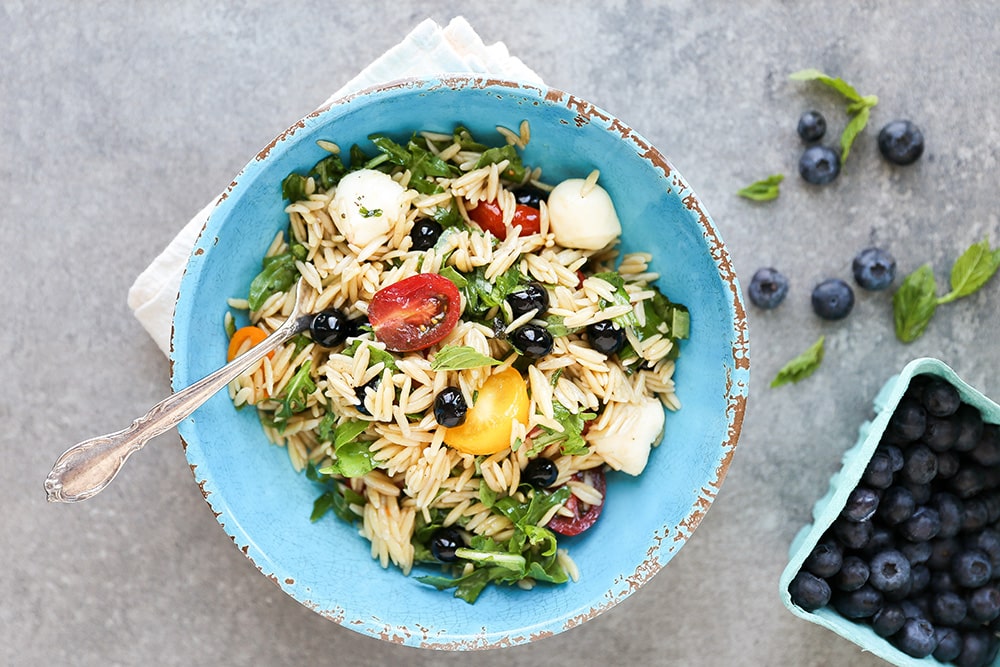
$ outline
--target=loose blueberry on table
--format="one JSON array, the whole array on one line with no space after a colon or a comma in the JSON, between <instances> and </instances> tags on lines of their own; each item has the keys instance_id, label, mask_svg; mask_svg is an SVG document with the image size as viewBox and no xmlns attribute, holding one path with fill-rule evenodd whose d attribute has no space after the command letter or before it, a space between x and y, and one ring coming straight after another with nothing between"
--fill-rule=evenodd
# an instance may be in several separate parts
<instances>
[{"instance_id":1,"label":"loose blueberry on table","mask_svg":"<svg viewBox=\"0 0 1000 667\"><path fill-rule=\"evenodd\" d=\"M823 145L814 145L805 149L799 160L799 171L802 178L807 182L814 185L826 185L836 179L840 172L841 167L839 154L831 148Z\"/></svg>"},{"instance_id":2,"label":"loose blueberry on table","mask_svg":"<svg viewBox=\"0 0 1000 667\"><path fill-rule=\"evenodd\" d=\"M919 658L928 656L963 667L991 666L1000 652L1000 493L1000 457L992 458L986 453L1000 447L1000 426L985 423L979 410L964 402L955 387L940 378L922 375L914 378L894 411L858 486L852 490L840 515L823 534L788 587L793 603L809 612L828 606L841 616L869 627L905 654Z\"/></svg>"},{"instance_id":3,"label":"loose blueberry on table","mask_svg":"<svg viewBox=\"0 0 1000 667\"><path fill-rule=\"evenodd\" d=\"M827 279L817 285L812 292L811 301L814 312L820 317L827 320L837 320L845 318L851 311L855 301L853 291L847 283L839 279Z\"/></svg>"},{"instance_id":4,"label":"loose blueberry on table","mask_svg":"<svg viewBox=\"0 0 1000 667\"><path fill-rule=\"evenodd\" d=\"M880 130L877 141L879 149L884 158L894 164L905 166L913 163L922 155L924 148L924 137L919 128L909 120L897 120L889 123Z\"/></svg>"},{"instance_id":5,"label":"loose blueberry on table","mask_svg":"<svg viewBox=\"0 0 1000 667\"><path fill-rule=\"evenodd\" d=\"M896 269L896 262L893 256L882 248L872 247L860 251L852 261L852 270L856 283L865 290L882 290L887 288L894 280Z\"/></svg>"},{"instance_id":6,"label":"loose blueberry on table","mask_svg":"<svg viewBox=\"0 0 1000 667\"><path fill-rule=\"evenodd\" d=\"M789 286L788 279L779 271L772 267L765 267L756 271L751 280L748 290L748 295L752 303L761 309L772 309L777 307L784 299L787 294Z\"/></svg>"},{"instance_id":7,"label":"loose blueberry on table","mask_svg":"<svg viewBox=\"0 0 1000 667\"><path fill-rule=\"evenodd\" d=\"M800 117L797 126L797 132L804 142L813 142L819 140L824 136L827 126L825 118L819 111L811 110L803 113Z\"/></svg>"}]
</instances>

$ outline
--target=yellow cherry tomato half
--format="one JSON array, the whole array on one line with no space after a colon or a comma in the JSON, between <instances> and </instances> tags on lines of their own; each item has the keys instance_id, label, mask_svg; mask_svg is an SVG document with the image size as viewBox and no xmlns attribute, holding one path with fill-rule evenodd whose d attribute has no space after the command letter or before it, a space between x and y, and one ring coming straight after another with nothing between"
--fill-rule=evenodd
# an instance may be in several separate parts
<instances>
[{"instance_id":1,"label":"yellow cherry tomato half","mask_svg":"<svg viewBox=\"0 0 1000 667\"><path fill-rule=\"evenodd\" d=\"M445 443L461 452L476 455L489 455L501 451L509 445L514 421L526 423L528 419L529 401L526 383L518 371L511 368L490 376L479 390L474 405L469 408L465 422L460 426L448 428L445 435Z\"/></svg>"}]
</instances>

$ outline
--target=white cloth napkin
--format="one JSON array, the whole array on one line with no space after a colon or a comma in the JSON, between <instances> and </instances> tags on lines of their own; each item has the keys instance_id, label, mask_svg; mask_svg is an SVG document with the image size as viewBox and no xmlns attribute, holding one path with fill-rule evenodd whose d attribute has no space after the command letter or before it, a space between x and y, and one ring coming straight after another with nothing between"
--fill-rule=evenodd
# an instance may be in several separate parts
<instances>
[{"instance_id":1,"label":"white cloth napkin","mask_svg":"<svg viewBox=\"0 0 1000 667\"><path fill-rule=\"evenodd\" d=\"M510 55L506 46L500 41L487 46L467 21L457 16L444 28L430 19L421 22L398 44L386 52L331 96L324 104L348 94L376 84L401 78L437 75L448 73L480 73L541 85L540 77L516 57ZM169 354L173 312L182 276L192 248L217 200L213 200L193 217L162 252L137 278L128 292L128 304L135 316L165 354Z\"/></svg>"}]
</instances>

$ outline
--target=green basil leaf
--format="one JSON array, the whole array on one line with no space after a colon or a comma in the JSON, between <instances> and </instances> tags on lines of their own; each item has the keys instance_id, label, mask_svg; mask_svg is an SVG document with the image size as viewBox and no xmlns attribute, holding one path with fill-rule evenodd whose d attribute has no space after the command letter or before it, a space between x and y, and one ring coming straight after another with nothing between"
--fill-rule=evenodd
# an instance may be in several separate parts
<instances>
[{"instance_id":1,"label":"green basil leaf","mask_svg":"<svg viewBox=\"0 0 1000 667\"><path fill-rule=\"evenodd\" d=\"M259 310L272 295L278 292L288 291L299 277L299 272L295 264L296 256L290 251L267 258L263 261L263 269L252 281L249 289L248 302L250 310L254 311Z\"/></svg>"},{"instance_id":2,"label":"green basil leaf","mask_svg":"<svg viewBox=\"0 0 1000 667\"><path fill-rule=\"evenodd\" d=\"M870 116L870 107L864 106L850 119L842 133L840 141L841 149L841 164L845 163L855 139L866 126Z\"/></svg>"},{"instance_id":3,"label":"green basil leaf","mask_svg":"<svg viewBox=\"0 0 1000 667\"><path fill-rule=\"evenodd\" d=\"M997 271L1000 266L1000 249L991 249L988 239L984 240L969 247L955 262L952 268L950 278L951 293L938 300L939 304L944 303L973 294L983 286Z\"/></svg>"},{"instance_id":4,"label":"green basil leaf","mask_svg":"<svg viewBox=\"0 0 1000 667\"><path fill-rule=\"evenodd\" d=\"M509 164L502 174L503 177L513 181L519 182L523 181L526 175L526 170L514 146L509 144L501 147L490 148L483 152L480 158L476 163L475 168L479 168L504 161L509 159Z\"/></svg>"},{"instance_id":5,"label":"green basil leaf","mask_svg":"<svg viewBox=\"0 0 1000 667\"><path fill-rule=\"evenodd\" d=\"M897 337L901 342L908 343L914 341L922 335L934 315L938 302L936 296L936 283L932 268L929 264L925 264L905 278L893 296L894 329Z\"/></svg>"},{"instance_id":6,"label":"green basil leaf","mask_svg":"<svg viewBox=\"0 0 1000 667\"><path fill-rule=\"evenodd\" d=\"M821 336L812 346L785 365L778 373L770 385L773 388L792 382L796 383L812 375L821 363L824 355L824 343L825 337Z\"/></svg>"},{"instance_id":7,"label":"green basil leaf","mask_svg":"<svg viewBox=\"0 0 1000 667\"><path fill-rule=\"evenodd\" d=\"M431 369L437 371L452 371L498 365L502 362L481 353L469 346L446 345L437 352L431 362Z\"/></svg>"},{"instance_id":8,"label":"green basil leaf","mask_svg":"<svg viewBox=\"0 0 1000 667\"><path fill-rule=\"evenodd\" d=\"M282 196L286 199L293 203L302 200L307 199L306 190L306 185L307 177L301 175L293 172L289 174L282 182Z\"/></svg>"},{"instance_id":9,"label":"green basil leaf","mask_svg":"<svg viewBox=\"0 0 1000 667\"><path fill-rule=\"evenodd\" d=\"M284 397L281 401L281 407L275 411L275 417L282 420L289 419L293 414L304 411L309 395L316 390L316 386L310 375L311 359L307 359L296 372L286 386Z\"/></svg>"},{"instance_id":10,"label":"green basil leaf","mask_svg":"<svg viewBox=\"0 0 1000 667\"><path fill-rule=\"evenodd\" d=\"M776 199L780 193L780 184L784 179L784 174L774 174L762 180L759 180L737 191L737 195L756 201L768 201Z\"/></svg>"},{"instance_id":11,"label":"green basil leaf","mask_svg":"<svg viewBox=\"0 0 1000 667\"><path fill-rule=\"evenodd\" d=\"M852 102L860 102L864 98L857 92L855 88L839 77L832 77L814 68L810 68L798 71L790 75L790 79L798 81L817 81L831 88L839 93Z\"/></svg>"},{"instance_id":12,"label":"green basil leaf","mask_svg":"<svg viewBox=\"0 0 1000 667\"><path fill-rule=\"evenodd\" d=\"M333 441L334 447L335 453L346 444L353 441L368 428L369 422L362 420L347 420L336 428Z\"/></svg>"}]
</instances>

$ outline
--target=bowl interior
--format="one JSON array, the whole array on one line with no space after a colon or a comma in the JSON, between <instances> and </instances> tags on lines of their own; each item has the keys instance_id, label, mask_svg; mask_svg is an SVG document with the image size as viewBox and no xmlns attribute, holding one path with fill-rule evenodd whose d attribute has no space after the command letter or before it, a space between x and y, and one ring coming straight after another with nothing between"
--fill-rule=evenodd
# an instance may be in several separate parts
<instances>
[{"instance_id":1,"label":"bowl interior","mask_svg":"<svg viewBox=\"0 0 1000 667\"><path fill-rule=\"evenodd\" d=\"M449 132L462 123L478 138L500 146L497 124L514 129L529 118L532 137L524 154L525 164L543 166L543 179L553 182L599 169L624 225L622 251L650 251L663 293L691 308L691 338L683 343L675 379L683 409L667 415L664 438L640 478L611 473L603 518L586 534L563 541L582 573L579 582L532 590L490 587L473 606L378 565L362 537L331 515L314 524L308 519L317 490L291 467L284 449L268 444L254 410L236 410L222 391L179 426L192 470L220 524L257 567L299 602L355 631L397 643L445 649L485 648L523 643L576 626L627 597L665 565L688 538L719 490L739 436L748 384L747 328L738 284L722 239L692 191L665 159L627 126L591 105L563 92L474 78L402 82L345 99L298 122L246 166L211 215L187 266L176 307L172 345L172 381L175 391L208 374L224 361L227 342L223 327L227 298L245 296L271 238L287 225L280 183L289 172L306 170L326 154L315 142L321 139L366 147L368 134L381 131L405 140L414 129Z\"/></svg>"}]
</instances>

